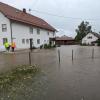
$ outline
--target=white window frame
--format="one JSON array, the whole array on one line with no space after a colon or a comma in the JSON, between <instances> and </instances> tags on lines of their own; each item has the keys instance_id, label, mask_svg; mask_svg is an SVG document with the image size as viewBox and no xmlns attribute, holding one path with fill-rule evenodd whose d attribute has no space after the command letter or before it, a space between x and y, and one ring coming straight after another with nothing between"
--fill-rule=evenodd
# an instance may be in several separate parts
<instances>
[{"instance_id":1,"label":"white window frame","mask_svg":"<svg viewBox=\"0 0 100 100\"><path fill-rule=\"evenodd\" d=\"M8 39L6 38L2 38L3 44L4 46L5 42L8 42Z\"/></svg>"},{"instance_id":2,"label":"white window frame","mask_svg":"<svg viewBox=\"0 0 100 100\"><path fill-rule=\"evenodd\" d=\"M38 27L37 29L37 34L40 35L40 31L41 31Z\"/></svg>"},{"instance_id":3,"label":"white window frame","mask_svg":"<svg viewBox=\"0 0 100 100\"><path fill-rule=\"evenodd\" d=\"M37 44L40 44L40 39L37 39Z\"/></svg>"},{"instance_id":4,"label":"white window frame","mask_svg":"<svg viewBox=\"0 0 100 100\"><path fill-rule=\"evenodd\" d=\"M29 30L30 34L33 34L33 27L31 27L33 26L29 27Z\"/></svg>"},{"instance_id":5,"label":"white window frame","mask_svg":"<svg viewBox=\"0 0 100 100\"><path fill-rule=\"evenodd\" d=\"M2 24L2 32L7 32L7 24Z\"/></svg>"},{"instance_id":6,"label":"white window frame","mask_svg":"<svg viewBox=\"0 0 100 100\"><path fill-rule=\"evenodd\" d=\"M29 44L29 39L26 39L26 44Z\"/></svg>"},{"instance_id":7,"label":"white window frame","mask_svg":"<svg viewBox=\"0 0 100 100\"><path fill-rule=\"evenodd\" d=\"M22 42L22 44L25 44L25 39L23 37Z\"/></svg>"},{"instance_id":8,"label":"white window frame","mask_svg":"<svg viewBox=\"0 0 100 100\"><path fill-rule=\"evenodd\" d=\"M86 37L89 39L90 39L94 38L91 36Z\"/></svg>"},{"instance_id":9,"label":"white window frame","mask_svg":"<svg viewBox=\"0 0 100 100\"><path fill-rule=\"evenodd\" d=\"M48 31L47 33L49 37L50 33L50 32Z\"/></svg>"}]
</instances>

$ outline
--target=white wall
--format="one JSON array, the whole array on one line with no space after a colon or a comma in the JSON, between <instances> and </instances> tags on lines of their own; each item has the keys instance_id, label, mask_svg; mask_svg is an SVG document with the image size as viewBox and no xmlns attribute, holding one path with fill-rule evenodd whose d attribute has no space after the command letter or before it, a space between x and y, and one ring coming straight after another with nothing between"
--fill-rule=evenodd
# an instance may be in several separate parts
<instances>
[{"instance_id":1,"label":"white wall","mask_svg":"<svg viewBox=\"0 0 100 100\"><path fill-rule=\"evenodd\" d=\"M25 49L30 47L30 44L25 44L27 43L23 44L22 43L22 39L26 39L24 40L28 39L33 38L33 45L36 47L40 47L40 45L47 43L49 43L49 39L50 37L54 37L53 34L53 32L49 32L49 36L48 33L48 31L43 29L40 29L40 34L37 34L37 28L35 27L33 27L33 34L30 34L29 28L30 26L29 25L21 24L22 23L17 23L13 22L12 25L12 30L14 41L16 44L17 49L22 49L20 48ZM37 39L40 39L40 44L37 44Z\"/></svg>"},{"instance_id":2,"label":"white wall","mask_svg":"<svg viewBox=\"0 0 100 100\"><path fill-rule=\"evenodd\" d=\"M12 25L12 34L13 40L16 44L16 49L25 49L30 47L30 43L28 44L26 43L26 39L34 38L33 39L33 45L36 47L40 47L40 45L45 44L49 44L49 38L52 38L56 36L52 34L54 33L50 31L49 32L49 36L48 34L48 30L40 29L40 33L38 36L37 32L37 28L35 27L33 27L33 34L30 34L30 29L29 31L30 26L28 25L17 22L13 22ZM10 20L7 18L1 13L0 14L0 52L2 47L4 50L3 41L2 39L4 38L7 38L9 43L11 43L11 33ZM7 24L7 32L2 32L2 24ZM22 39L25 39L25 44L22 44ZM37 44L37 39L40 39L40 44Z\"/></svg>"},{"instance_id":3,"label":"white wall","mask_svg":"<svg viewBox=\"0 0 100 100\"><path fill-rule=\"evenodd\" d=\"M4 50L5 49L3 45L3 38L7 38L9 43L11 43L11 35L10 24L10 20L8 19L0 12L0 51ZM2 24L7 24L7 32L2 32Z\"/></svg>"},{"instance_id":4,"label":"white wall","mask_svg":"<svg viewBox=\"0 0 100 100\"><path fill-rule=\"evenodd\" d=\"M98 38L92 34L90 33L86 35L82 40L82 44L90 44L90 46L92 42L97 40ZM92 39L88 39L88 37L92 37Z\"/></svg>"},{"instance_id":5,"label":"white wall","mask_svg":"<svg viewBox=\"0 0 100 100\"><path fill-rule=\"evenodd\" d=\"M26 44L22 44L22 39L25 39L25 43L27 38L28 39L33 38L33 34L32 36L29 32L29 27L25 25L21 24L20 24L13 22L12 25L12 34L13 40L16 44L16 48L18 49L25 48L29 48L29 44L24 43Z\"/></svg>"}]
</instances>

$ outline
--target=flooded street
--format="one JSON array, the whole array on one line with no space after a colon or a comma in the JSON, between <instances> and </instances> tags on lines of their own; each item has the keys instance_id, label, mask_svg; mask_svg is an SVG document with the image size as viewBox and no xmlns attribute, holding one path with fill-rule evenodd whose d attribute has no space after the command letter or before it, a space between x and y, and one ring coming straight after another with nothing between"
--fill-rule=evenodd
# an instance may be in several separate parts
<instances>
[{"instance_id":1,"label":"flooded street","mask_svg":"<svg viewBox=\"0 0 100 100\"><path fill-rule=\"evenodd\" d=\"M22 89L22 90L19 89L15 92L13 100L100 100L100 47L88 47L74 46L62 46L56 49L48 50L43 50L40 52L32 52L31 59L32 57L32 64L35 64L39 66L41 70L41 72L36 75L33 79L33 80L25 82L26 85ZM29 64L28 57L28 53L18 53L15 54L1 54L0 57L0 70L7 70L13 68L14 65L27 64ZM58 53L58 49L60 50L61 61L59 66ZM74 51L74 58L72 62L72 59L72 48ZM92 52L93 48L94 48L94 59L92 59ZM5 100L10 100L12 99L5 98ZM25 88L28 87L28 89Z\"/></svg>"}]
</instances>

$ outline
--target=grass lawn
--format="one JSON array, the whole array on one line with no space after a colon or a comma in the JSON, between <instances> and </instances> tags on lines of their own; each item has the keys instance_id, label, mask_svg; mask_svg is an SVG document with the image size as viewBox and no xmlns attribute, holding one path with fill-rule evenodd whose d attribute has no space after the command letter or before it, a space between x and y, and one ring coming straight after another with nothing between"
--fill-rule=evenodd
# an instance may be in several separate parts
<instances>
[{"instance_id":1,"label":"grass lawn","mask_svg":"<svg viewBox=\"0 0 100 100\"><path fill-rule=\"evenodd\" d=\"M34 76L35 76L38 71L39 73L39 68L38 68L35 66L19 66L19 67L11 71L1 74L0 75L0 100L16 100L15 96L19 94L16 92L21 91L26 91L24 90L28 88L25 87L28 87L29 83L30 80L31 82ZM31 92L31 89L30 90Z\"/></svg>"}]
</instances>

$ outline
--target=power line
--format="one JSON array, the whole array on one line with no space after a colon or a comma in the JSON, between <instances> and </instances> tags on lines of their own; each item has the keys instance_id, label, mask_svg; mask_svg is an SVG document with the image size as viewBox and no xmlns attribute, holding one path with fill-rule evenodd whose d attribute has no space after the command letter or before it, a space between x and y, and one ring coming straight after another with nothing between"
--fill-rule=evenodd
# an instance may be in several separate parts
<instances>
[{"instance_id":1,"label":"power line","mask_svg":"<svg viewBox=\"0 0 100 100\"><path fill-rule=\"evenodd\" d=\"M34 0L34 1L31 6L30 8L35 8L39 1L40 0Z\"/></svg>"},{"instance_id":2,"label":"power line","mask_svg":"<svg viewBox=\"0 0 100 100\"><path fill-rule=\"evenodd\" d=\"M66 18L68 19L78 20L82 20L95 21L100 21L100 19L92 19L88 18L90 19L79 18L69 17L58 15L51 13L40 11L31 9L31 11L37 12L38 13L45 14L51 16L52 16L63 18L67 19Z\"/></svg>"}]
</instances>

